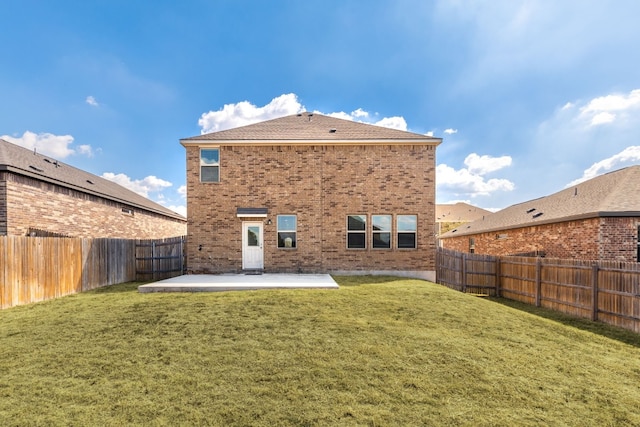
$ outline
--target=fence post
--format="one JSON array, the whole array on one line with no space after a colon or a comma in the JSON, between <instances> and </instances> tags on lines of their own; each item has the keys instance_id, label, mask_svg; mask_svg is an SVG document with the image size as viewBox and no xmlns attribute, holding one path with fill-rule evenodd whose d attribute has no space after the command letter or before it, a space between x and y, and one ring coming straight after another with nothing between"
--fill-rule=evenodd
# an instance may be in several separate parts
<instances>
[{"instance_id":1,"label":"fence post","mask_svg":"<svg viewBox=\"0 0 640 427\"><path fill-rule=\"evenodd\" d=\"M501 295L501 259L500 257L496 257L495 267L496 269L496 297L500 297Z\"/></svg>"},{"instance_id":2,"label":"fence post","mask_svg":"<svg viewBox=\"0 0 640 427\"><path fill-rule=\"evenodd\" d=\"M151 259L152 267L152 280L156 281L156 275L155 271L156 271L155 265L156 261L155 244L155 239L154 241L153 239L151 248L152 250L152 261Z\"/></svg>"},{"instance_id":3,"label":"fence post","mask_svg":"<svg viewBox=\"0 0 640 427\"><path fill-rule=\"evenodd\" d=\"M541 307L541 262L540 258L536 258L535 277L535 284L536 288L535 303L537 307Z\"/></svg>"},{"instance_id":4,"label":"fence post","mask_svg":"<svg viewBox=\"0 0 640 427\"><path fill-rule=\"evenodd\" d=\"M185 270L185 250L184 252L185 244L185 237L181 235L180 240L179 250L180 256L180 274L183 275Z\"/></svg>"},{"instance_id":5,"label":"fence post","mask_svg":"<svg viewBox=\"0 0 640 427\"><path fill-rule=\"evenodd\" d=\"M598 320L598 274L599 268L598 263L594 262L592 266L592 314L591 319L594 321Z\"/></svg>"},{"instance_id":6,"label":"fence post","mask_svg":"<svg viewBox=\"0 0 640 427\"><path fill-rule=\"evenodd\" d=\"M462 281L462 293L466 293L467 282L466 261L466 253L462 253L462 273L461 277Z\"/></svg>"}]
</instances>

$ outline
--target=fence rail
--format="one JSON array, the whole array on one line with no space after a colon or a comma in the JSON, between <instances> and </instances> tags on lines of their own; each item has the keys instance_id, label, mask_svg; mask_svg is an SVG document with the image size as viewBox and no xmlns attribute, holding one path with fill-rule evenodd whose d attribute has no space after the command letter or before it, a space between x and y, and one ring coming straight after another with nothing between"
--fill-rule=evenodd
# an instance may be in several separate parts
<instances>
[{"instance_id":1,"label":"fence rail","mask_svg":"<svg viewBox=\"0 0 640 427\"><path fill-rule=\"evenodd\" d=\"M598 320L640 333L640 263L609 261L592 261L506 256L494 256L463 253L438 248L436 267L437 282L443 285L463 292L483 294L502 297L527 303L582 317Z\"/></svg>"},{"instance_id":2,"label":"fence rail","mask_svg":"<svg viewBox=\"0 0 640 427\"><path fill-rule=\"evenodd\" d=\"M46 300L124 282L154 280L182 274L184 266L184 237L159 240L95 239L48 237L0 236L0 309ZM153 253L148 260L137 260L139 247L145 247L154 243L159 244L162 249ZM145 269L148 262L157 269L149 275ZM154 254L161 258L154 258Z\"/></svg>"}]
</instances>

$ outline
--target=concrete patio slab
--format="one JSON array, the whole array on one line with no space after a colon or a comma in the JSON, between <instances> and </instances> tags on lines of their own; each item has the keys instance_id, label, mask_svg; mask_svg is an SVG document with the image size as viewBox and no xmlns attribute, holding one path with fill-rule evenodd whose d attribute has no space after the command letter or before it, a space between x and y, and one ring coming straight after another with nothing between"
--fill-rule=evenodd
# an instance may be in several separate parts
<instances>
[{"instance_id":1,"label":"concrete patio slab","mask_svg":"<svg viewBox=\"0 0 640 427\"><path fill-rule=\"evenodd\" d=\"M194 274L180 276L144 285L138 287L139 293L160 292L211 292L245 290L276 289L339 289L338 285L329 274L226 274L218 275Z\"/></svg>"}]
</instances>

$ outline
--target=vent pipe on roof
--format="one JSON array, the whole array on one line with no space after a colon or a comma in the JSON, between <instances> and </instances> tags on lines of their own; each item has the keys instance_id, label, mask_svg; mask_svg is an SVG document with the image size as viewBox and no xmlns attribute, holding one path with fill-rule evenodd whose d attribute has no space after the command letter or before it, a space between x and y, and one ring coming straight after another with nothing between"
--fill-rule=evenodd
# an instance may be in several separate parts
<instances>
[{"instance_id":1,"label":"vent pipe on roof","mask_svg":"<svg viewBox=\"0 0 640 427\"><path fill-rule=\"evenodd\" d=\"M577 186L574 190L574 196L577 196L578 194L578 190Z\"/></svg>"}]
</instances>

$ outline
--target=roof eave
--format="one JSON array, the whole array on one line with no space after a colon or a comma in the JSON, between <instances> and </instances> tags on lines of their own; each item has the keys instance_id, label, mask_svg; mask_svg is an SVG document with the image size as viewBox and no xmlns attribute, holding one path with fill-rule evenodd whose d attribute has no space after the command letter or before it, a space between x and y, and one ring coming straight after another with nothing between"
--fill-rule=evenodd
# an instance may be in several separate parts
<instances>
[{"instance_id":1,"label":"roof eave","mask_svg":"<svg viewBox=\"0 0 640 427\"><path fill-rule=\"evenodd\" d=\"M227 145L240 146L271 146L294 145L316 145L334 146L357 145L420 145L437 146L442 142L442 138L436 138L414 139L410 138L400 139L342 139L338 140L330 139L298 139L250 140L233 140L197 139L189 138L180 140L180 144L185 147L192 146L223 146Z\"/></svg>"},{"instance_id":2,"label":"roof eave","mask_svg":"<svg viewBox=\"0 0 640 427\"><path fill-rule=\"evenodd\" d=\"M450 231L438 237L442 239L464 236L475 235L487 233L493 233L503 231L507 231L516 229L542 225L546 225L564 222L602 217L606 216L610 217L619 216L635 216L633 215L622 215L618 212L595 212L585 214L570 216L559 218L554 218L532 222L522 223L509 225L502 227L495 227L479 230L465 230L463 231L459 230L454 234Z\"/></svg>"},{"instance_id":3,"label":"roof eave","mask_svg":"<svg viewBox=\"0 0 640 427\"><path fill-rule=\"evenodd\" d=\"M109 200L146 211L155 213L167 217L169 217L186 222L186 218L177 213L175 215L171 215L170 213L144 206L137 203L111 196L97 191L93 191L84 187L77 186L70 183L58 180L52 178L27 171L23 169L14 167L9 165L0 165L0 171L6 171L56 185Z\"/></svg>"}]
</instances>

